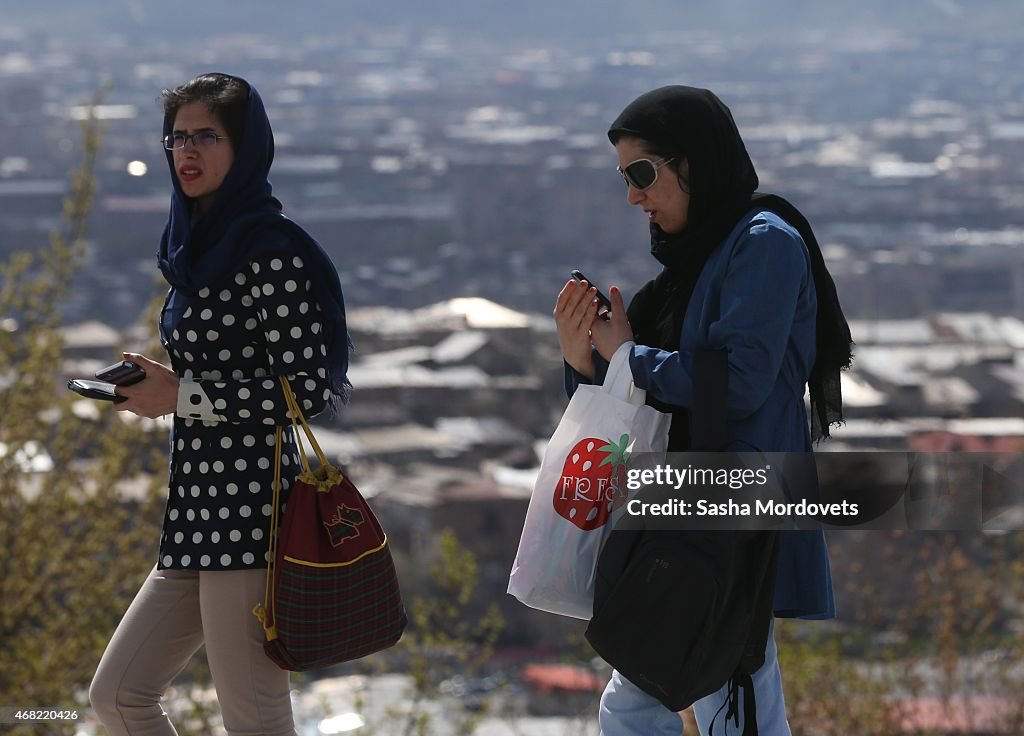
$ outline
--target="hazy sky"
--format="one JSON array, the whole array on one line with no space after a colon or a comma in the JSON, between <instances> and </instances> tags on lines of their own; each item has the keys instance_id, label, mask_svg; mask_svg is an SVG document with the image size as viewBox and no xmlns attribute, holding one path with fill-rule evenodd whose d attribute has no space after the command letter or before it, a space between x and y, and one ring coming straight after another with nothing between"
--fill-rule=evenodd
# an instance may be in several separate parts
<instances>
[{"instance_id":1,"label":"hazy sky","mask_svg":"<svg viewBox=\"0 0 1024 736\"><path fill-rule=\"evenodd\" d=\"M758 32L781 36L803 34L816 29L885 29L916 33L924 32L1017 35L1024 22L1024 4L1018 0L751 0L557 0L438 0L428 3L416 0L294 0L283 13L280 0L208 0L197 3L171 3L148 0L49 0L43 3L26 0L5 0L0 28L18 26L47 31L54 36L100 36L107 30L142 37L157 35L209 36L234 31L272 33L284 37L343 32L359 28L439 27L490 35L548 38L563 36L665 31Z\"/></svg>"}]
</instances>

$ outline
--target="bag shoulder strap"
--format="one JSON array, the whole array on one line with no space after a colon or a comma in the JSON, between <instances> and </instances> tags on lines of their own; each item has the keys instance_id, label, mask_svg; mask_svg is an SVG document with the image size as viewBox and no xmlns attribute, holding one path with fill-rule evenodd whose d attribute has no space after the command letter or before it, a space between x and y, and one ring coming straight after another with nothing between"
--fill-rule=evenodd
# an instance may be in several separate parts
<instances>
[{"instance_id":1,"label":"bag shoulder strap","mask_svg":"<svg viewBox=\"0 0 1024 736\"><path fill-rule=\"evenodd\" d=\"M693 377L694 397L690 420L691 447L693 451L717 451L725 449L728 443L727 401L728 395L728 354L726 348L697 350L693 355Z\"/></svg>"},{"instance_id":2,"label":"bag shoulder strap","mask_svg":"<svg viewBox=\"0 0 1024 736\"><path fill-rule=\"evenodd\" d=\"M311 483L325 488L340 482L342 478L340 471L330 464L315 438L303 414L286 376L280 374L278 378L284 394L288 417L291 421L302 464L304 477ZM274 473L272 489L271 524L268 543L268 561L263 604L257 603L251 611L264 626L267 642L276 639L274 582L280 523L280 499L282 487L281 474L284 427L278 425L275 429L275 450ZM320 464L317 473L312 472L299 432L300 425Z\"/></svg>"}]
</instances>

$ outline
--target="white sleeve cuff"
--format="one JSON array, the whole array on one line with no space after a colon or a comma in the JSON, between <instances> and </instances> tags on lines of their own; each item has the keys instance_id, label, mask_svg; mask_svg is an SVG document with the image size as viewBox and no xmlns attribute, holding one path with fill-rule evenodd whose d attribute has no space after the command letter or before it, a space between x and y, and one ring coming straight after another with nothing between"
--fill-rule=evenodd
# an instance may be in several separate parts
<instances>
[{"instance_id":1,"label":"white sleeve cuff","mask_svg":"<svg viewBox=\"0 0 1024 736\"><path fill-rule=\"evenodd\" d=\"M192 379L186 378L180 378L177 401L176 414L180 417L211 422L225 421L225 417L216 412L213 403L206 394L200 383Z\"/></svg>"}]
</instances>

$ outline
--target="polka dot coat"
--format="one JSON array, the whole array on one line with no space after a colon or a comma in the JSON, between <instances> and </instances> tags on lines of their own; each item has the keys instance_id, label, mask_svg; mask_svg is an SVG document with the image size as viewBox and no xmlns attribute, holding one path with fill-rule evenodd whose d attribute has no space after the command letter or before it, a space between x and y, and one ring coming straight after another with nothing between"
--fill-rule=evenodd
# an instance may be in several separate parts
<instances>
[{"instance_id":1,"label":"polka dot coat","mask_svg":"<svg viewBox=\"0 0 1024 736\"><path fill-rule=\"evenodd\" d=\"M159 550L158 569L231 570L266 567L272 496L276 425L291 425L277 374L286 374L307 418L323 410L329 395L326 355L318 305L301 259L283 250L258 257L223 282L201 290L193 297L171 288L161 316L161 338L181 383L171 437L169 492ZM291 430L286 431L282 462L282 504L300 465Z\"/></svg>"}]
</instances>

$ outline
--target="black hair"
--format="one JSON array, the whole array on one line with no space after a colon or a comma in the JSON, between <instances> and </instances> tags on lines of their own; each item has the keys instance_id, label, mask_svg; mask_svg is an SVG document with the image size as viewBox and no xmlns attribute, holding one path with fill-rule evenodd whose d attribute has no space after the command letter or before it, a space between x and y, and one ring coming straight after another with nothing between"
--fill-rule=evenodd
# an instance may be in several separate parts
<instances>
[{"instance_id":1,"label":"black hair","mask_svg":"<svg viewBox=\"0 0 1024 736\"><path fill-rule=\"evenodd\" d=\"M218 73L210 73L199 76L172 89L162 89L161 96L166 129L171 124L182 106L197 102L204 104L224 127L232 148L236 153L243 137L250 89L246 82L238 78Z\"/></svg>"}]
</instances>

